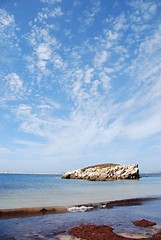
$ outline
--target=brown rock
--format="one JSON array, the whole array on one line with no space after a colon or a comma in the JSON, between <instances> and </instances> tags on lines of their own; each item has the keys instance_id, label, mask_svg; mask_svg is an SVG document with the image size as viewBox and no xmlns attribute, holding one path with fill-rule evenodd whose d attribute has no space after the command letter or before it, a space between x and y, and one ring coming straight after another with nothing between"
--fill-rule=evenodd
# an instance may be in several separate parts
<instances>
[{"instance_id":1,"label":"brown rock","mask_svg":"<svg viewBox=\"0 0 161 240\"><path fill-rule=\"evenodd\" d=\"M99 181L106 181L108 177L107 173L102 173L98 178Z\"/></svg>"},{"instance_id":2,"label":"brown rock","mask_svg":"<svg viewBox=\"0 0 161 240\"><path fill-rule=\"evenodd\" d=\"M156 223L155 222L151 222L147 220L143 219L138 221L136 221L132 223L136 226L143 227L150 227L156 225Z\"/></svg>"},{"instance_id":3,"label":"brown rock","mask_svg":"<svg viewBox=\"0 0 161 240\"><path fill-rule=\"evenodd\" d=\"M118 235L117 234L113 232L113 228L105 225L81 225L76 227L75 227L69 230L69 234L70 234L77 237L78 238L80 238L84 240L136 240L133 238L128 238ZM145 239L144 237L143 239Z\"/></svg>"},{"instance_id":4,"label":"brown rock","mask_svg":"<svg viewBox=\"0 0 161 240\"><path fill-rule=\"evenodd\" d=\"M156 234L154 234L152 239L155 240L161 239L161 232L160 232Z\"/></svg>"}]
</instances>

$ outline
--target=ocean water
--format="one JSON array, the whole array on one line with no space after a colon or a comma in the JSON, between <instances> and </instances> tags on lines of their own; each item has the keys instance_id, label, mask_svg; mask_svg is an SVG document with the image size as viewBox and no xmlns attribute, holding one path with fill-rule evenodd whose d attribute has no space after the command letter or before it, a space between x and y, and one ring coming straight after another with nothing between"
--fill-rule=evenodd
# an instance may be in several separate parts
<instances>
[{"instance_id":1,"label":"ocean water","mask_svg":"<svg viewBox=\"0 0 161 240\"><path fill-rule=\"evenodd\" d=\"M142 178L138 180L127 180L104 182L93 182L78 180L70 180L60 179L61 175L16 175L0 174L0 209L11 208L30 207L41 206L72 205L86 203L90 203L140 197L161 197L161 175L142 175ZM84 224L104 224L113 227L115 232L121 234L127 234L132 237L138 236L138 239L142 237L150 237L155 233L161 231L161 217L160 213L161 209L161 198L146 201L139 205L123 206L118 206L111 209L99 209L86 212L69 212L61 214L54 214L31 217L7 219L0 220L0 240L13 240L46 239L48 240L53 239L57 240L64 239L68 240L73 238L68 238L67 231L72 227ZM135 227L132 222L143 218L156 222L157 225L151 228L147 228ZM54 234L65 230L65 235L59 236Z\"/></svg>"},{"instance_id":2,"label":"ocean water","mask_svg":"<svg viewBox=\"0 0 161 240\"><path fill-rule=\"evenodd\" d=\"M0 220L0 240L29 240L33 239L38 240L69 240L73 239L68 237L67 233L70 228L84 224L88 224L107 225L113 227L114 231L119 234L123 234L125 233L134 238L137 234L138 240L142 237L149 237L158 232L161 231L161 216L160 218L161 201L157 200L152 200L152 201L142 204L144 205L134 206L118 207L110 209L103 209L95 210L88 212L69 212L62 214L55 214L24 218L15 218L7 220ZM132 222L134 221L144 219L156 222L156 226L148 228L135 227ZM65 233L60 239L58 235L53 234L59 232L60 232L65 231Z\"/></svg>"},{"instance_id":3,"label":"ocean water","mask_svg":"<svg viewBox=\"0 0 161 240\"><path fill-rule=\"evenodd\" d=\"M89 181L79 180L61 179L61 175L57 174L50 175L24 174L0 174L0 209L6 209L34 207L57 206L69 206L78 204L91 203L124 199L130 198L145 197L150 197L161 196L161 174L145 174L138 180L123 180L104 182Z\"/></svg>"}]
</instances>

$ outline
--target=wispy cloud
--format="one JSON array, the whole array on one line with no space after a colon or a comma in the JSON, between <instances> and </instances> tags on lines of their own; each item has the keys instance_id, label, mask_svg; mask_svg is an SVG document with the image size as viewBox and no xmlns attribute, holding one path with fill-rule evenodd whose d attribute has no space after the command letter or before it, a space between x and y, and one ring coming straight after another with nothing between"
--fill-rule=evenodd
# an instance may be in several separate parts
<instances>
[{"instance_id":1,"label":"wispy cloud","mask_svg":"<svg viewBox=\"0 0 161 240\"><path fill-rule=\"evenodd\" d=\"M92 0L94 1L89 1L91 2L91 6L90 9L86 9L83 14L83 16L79 18L79 20L81 24L80 32L83 31L83 32L87 30L88 28L94 24L95 20L95 18L97 14L101 9L101 2L98 0Z\"/></svg>"},{"instance_id":2,"label":"wispy cloud","mask_svg":"<svg viewBox=\"0 0 161 240\"><path fill-rule=\"evenodd\" d=\"M154 2L150 1L146 1L146 2L142 0L141 1L137 0L135 1L131 1L127 2L128 5L134 8L134 14L132 15L132 19L134 23L138 22L138 23L143 21L144 19L144 21L151 20L156 13L157 9L157 4Z\"/></svg>"},{"instance_id":3,"label":"wispy cloud","mask_svg":"<svg viewBox=\"0 0 161 240\"><path fill-rule=\"evenodd\" d=\"M0 147L0 155L6 154L10 154L12 152L10 150L4 147Z\"/></svg>"},{"instance_id":4,"label":"wispy cloud","mask_svg":"<svg viewBox=\"0 0 161 240\"><path fill-rule=\"evenodd\" d=\"M61 0L39 0L43 3L47 3L50 4L61 3L63 1Z\"/></svg>"},{"instance_id":5,"label":"wispy cloud","mask_svg":"<svg viewBox=\"0 0 161 240\"><path fill-rule=\"evenodd\" d=\"M9 73L8 72L8 68L6 68L6 66L10 66L10 69L13 69L15 65L15 62L20 53L19 40L17 36L18 30L19 30L15 22L15 19L13 15L9 14L6 10L2 9L0 9L0 36L1 34L0 43L1 55L0 62L1 66L0 77L3 78L5 74Z\"/></svg>"},{"instance_id":6,"label":"wispy cloud","mask_svg":"<svg viewBox=\"0 0 161 240\"><path fill-rule=\"evenodd\" d=\"M5 79L7 83L6 85L8 85L5 87L9 89L9 92L11 92L18 97L18 94L20 97L23 93L23 83L19 76L15 73L10 73L12 74L7 74L9 75L5 76Z\"/></svg>"},{"instance_id":7,"label":"wispy cloud","mask_svg":"<svg viewBox=\"0 0 161 240\"><path fill-rule=\"evenodd\" d=\"M32 54L26 56L26 60L28 61L28 65L27 66L32 75L36 76L36 78L38 82L42 80L45 76L45 78L51 76L52 72L51 69L52 65L54 69L61 68L63 64L63 60L58 51L60 49L61 45L59 41L53 36L51 32L55 29L55 25L53 24L47 24L48 19L51 18L55 17L59 17L63 14L60 7L54 9L54 11L49 11L48 7L42 10L46 12L44 13L38 12L38 17L34 20L36 21L30 23L31 27L31 32L27 34L26 39L27 41L30 45ZM43 26L45 23L45 27Z\"/></svg>"},{"instance_id":8,"label":"wispy cloud","mask_svg":"<svg viewBox=\"0 0 161 240\"><path fill-rule=\"evenodd\" d=\"M154 40L151 36L145 38L144 45L142 41L138 46L139 53L130 64L127 60L131 53L127 51L122 41L128 29L130 37L132 30L129 31L130 27L129 18L132 22L132 13L125 14L121 14L113 23L110 28L106 28L104 31L104 36L99 39L100 43L99 48L97 48L93 55L93 63L88 67L81 62L75 58L71 59L71 63L67 61L64 66L62 60L61 64L62 68L65 73L62 80L65 85L68 94L71 98L75 106L74 112L70 112L66 121L66 126L74 124L73 116L81 113L83 121L95 116L96 117L96 134L101 126L104 128L104 132L115 132L114 136L120 136L120 130L125 133L125 125L129 121L131 112L130 107L133 107L136 117L140 118L139 104L136 97L145 98L147 96L141 97L142 89L138 89L139 85L134 86L129 82L131 78L139 79L140 82L145 81L147 77L143 74L143 70L146 74L150 73L150 69L147 73L147 53L140 49L147 49L147 45L150 46L150 38L152 38L155 43L159 44L159 38L157 34L158 30L156 32L158 39ZM120 66L126 73L128 69L131 74L127 80L130 91L136 94L132 98L132 105L128 104L130 101L131 95L126 99L116 108L113 102L111 108L118 110L112 112L113 116L114 116L112 125L108 125L108 121L109 113L106 107L99 107L102 106L109 106L110 103L107 96L101 96L102 89L107 89L111 91L110 95L113 90L113 85L114 79L119 82L119 78L115 76L120 70ZM39 60L37 66L45 71L46 61L51 61L51 53L53 46L48 47L48 43L40 44L36 49L37 56ZM130 5L141 14L144 8L151 10L150 5L137 5ZM121 86L120 90L112 101L114 102L122 93L122 91L125 91L124 86ZM153 48L150 53L148 50L149 60L151 60L152 55L156 56ZM103 125L98 125L101 121L99 116L104 116L105 121ZM149 87L148 83L144 89L147 95L149 92ZM129 42L127 47L131 48L133 43ZM145 17L144 21L149 21L150 18ZM123 115L119 121L116 117ZM138 42L138 31L135 37ZM135 125L131 124L130 127L135 129ZM138 13L134 11L133 16L136 16ZM151 71L154 72L154 66L152 65ZM147 103L142 102L143 108ZM107 46L107 39L111 43ZM70 66L74 63L75 69ZM126 110L129 114L122 112ZM139 65L141 61L143 65ZM126 27L123 31L124 25ZM153 45L151 42L151 49ZM98 98L96 104L96 97ZM139 20L143 22L143 19ZM112 64L110 63L112 58ZM70 118L70 124L68 123ZM117 58L115 63L115 58ZM73 50L73 52L77 50Z\"/></svg>"}]
</instances>

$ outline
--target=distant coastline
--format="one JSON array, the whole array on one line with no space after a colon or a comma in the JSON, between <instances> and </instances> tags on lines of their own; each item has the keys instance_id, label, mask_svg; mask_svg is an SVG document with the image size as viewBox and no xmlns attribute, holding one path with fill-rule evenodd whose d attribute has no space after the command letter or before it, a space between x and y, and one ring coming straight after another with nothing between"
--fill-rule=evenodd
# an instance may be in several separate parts
<instances>
[{"instance_id":1,"label":"distant coastline","mask_svg":"<svg viewBox=\"0 0 161 240\"><path fill-rule=\"evenodd\" d=\"M20 174L24 175L22 174L29 175L33 174L36 175L60 175L64 173L62 172L57 172L59 173L52 172L54 173L46 172L14 172L4 171L0 171L0 174ZM145 174L143 175L148 174L161 174L161 171L157 172L153 171L155 172L140 172L140 174Z\"/></svg>"},{"instance_id":2,"label":"distant coastline","mask_svg":"<svg viewBox=\"0 0 161 240\"><path fill-rule=\"evenodd\" d=\"M38 175L49 175L62 174L60 173L56 173L42 172L14 172L0 171L0 174L23 174L28 175L29 173L29 175L33 174Z\"/></svg>"},{"instance_id":3,"label":"distant coastline","mask_svg":"<svg viewBox=\"0 0 161 240\"><path fill-rule=\"evenodd\" d=\"M139 174L145 174L143 175L148 174L161 174L161 171L157 172L153 171L155 172L142 172Z\"/></svg>"}]
</instances>

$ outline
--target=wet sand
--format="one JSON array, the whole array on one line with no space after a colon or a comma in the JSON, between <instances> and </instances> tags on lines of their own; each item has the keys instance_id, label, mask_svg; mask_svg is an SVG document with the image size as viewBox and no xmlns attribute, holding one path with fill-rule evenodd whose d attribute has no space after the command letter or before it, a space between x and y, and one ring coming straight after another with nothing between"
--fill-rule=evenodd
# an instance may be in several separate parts
<instances>
[{"instance_id":1,"label":"wet sand","mask_svg":"<svg viewBox=\"0 0 161 240\"><path fill-rule=\"evenodd\" d=\"M69 209L73 209L73 211L79 211L79 207L81 212L81 210L82 205L79 204L80 205L70 206L58 206L40 207L28 208L8 209L1 209L0 212L0 219L4 219L17 218L26 217L39 216L49 214L58 214L68 212ZM91 203L83 204L84 208L85 207L82 211L94 210L97 209L108 208L108 209L116 207L136 206L142 205L146 202L148 202L156 200L161 200L161 198L157 197L159 198L138 198L128 199L118 200L107 202Z\"/></svg>"},{"instance_id":2,"label":"wet sand","mask_svg":"<svg viewBox=\"0 0 161 240\"><path fill-rule=\"evenodd\" d=\"M58 206L52 207L53 206L49 207L41 207L29 208L11 209L4 209L0 210L0 220L4 219L17 218L28 217L39 216L47 214L57 214L64 213L68 211L68 207Z\"/></svg>"}]
</instances>

